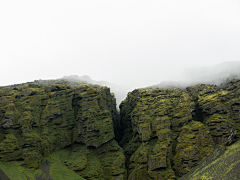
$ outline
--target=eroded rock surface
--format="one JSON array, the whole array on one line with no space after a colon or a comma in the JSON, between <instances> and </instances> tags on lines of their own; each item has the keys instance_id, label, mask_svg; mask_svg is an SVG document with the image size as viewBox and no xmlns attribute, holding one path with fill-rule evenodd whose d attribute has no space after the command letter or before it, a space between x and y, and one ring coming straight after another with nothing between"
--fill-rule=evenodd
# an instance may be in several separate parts
<instances>
[{"instance_id":1,"label":"eroded rock surface","mask_svg":"<svg viewBox=\"0 0 240 180\"><path fill-rule=\"evenodd\" d=\"M226 146L230 145L239 139L239 123L240 117L239 112L240 98L239 94L240 80L232 80L220 88L214 85L201 84L188 87L186 90L182 90L174 88L148 88L135 90L129 94L125 101L120 105L122 126L124 130L124 134L120 144L123 148L127 161L128 179L175 179L184 175L197 165L211 153L216 145Z\"/></svg>"},{"instance_id":2,"label":"eroded rock surface","mask_svg":"<svg viewBox=\"0 0 240 180\"><path fill-rule=\"evenodd\" d=\"M48 178L61 180L70 177L74 179L103 180L146 180L150 179L161 180L175 180L180 177L184 179L210 179L214 177L226 179L239 177L238 166L238 158L240 130L240 80L232 80L220 87L214 85L200 84L183 89L171 88L148 88L136 89L128 94L127 98L120 105L120 120L118 117L114 95L110 93L109 88L95 85L91 85L80 82L57 80L44 81L40 80L33 83L29 83L4 87L0 87L0 168L4 173L5 178L11 177L21 179L27 179ZM225 173L214 173L216 168ZM14 174L7 170L14 167ZM228 166L224 168L224 162ZM43 168L47 163L47 169Z\"/></svg>"},{"instance_id":3,"label":"eroded rock surface","mask_svg":"<svg viewBox=\"0 0 240 180\"><path fill-rule=\"evenodd\" d=\"M187 91L183 91L179 89L139 89L129 93L126 100L121 104L123 127L126 126L126 128L128 138L123 137L123 139L121 143L126 154L129 179L175 179L177 174L179 176L186 173L210 152L212 151L214 143L209 133L209 130L203 123L192 121L192 112L194 109L194 101ZM130 132L132 132L131 136L129 139ZM135 103L132 102L134 99Z\"/></svg>"},{"instance_id":4,"label":"eroded rock surface","mask_svg":"<svg viewBox=\"0 0 240 180\"><path fill-rule=\"evenodd\" d=\"M10 161L22 161L22 166L27 168L36 169L40 168L44 158L61 149L78 144L82 147L78 150L74 149L75 153L71 155L65 164L69 168L81 176L90 179L124 179L126 174L125 163L125 158L121 148L114 139L114 124L119 123L117 118L115 97L110 93L109 88L95 85L90 85L78 82L69 84L61 80L54 80L50 81L40 81L36 83L30 83L0 88L0 160L5 162ZM107 175L103 172L109 172Z\"/></svg>"}]
</instances>

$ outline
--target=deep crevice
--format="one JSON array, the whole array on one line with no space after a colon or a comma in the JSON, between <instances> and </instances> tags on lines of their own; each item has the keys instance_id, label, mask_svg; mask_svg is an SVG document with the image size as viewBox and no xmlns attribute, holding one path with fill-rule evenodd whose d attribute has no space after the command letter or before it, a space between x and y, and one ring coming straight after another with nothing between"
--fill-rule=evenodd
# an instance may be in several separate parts
<instances>
[{"instance_id":1,"label":"deep crevice","mask_svg":"<svg viewBox=\"0 0 240 180\"><path fill-rule=\"evenodd\" d=\"M77 129L77 119L79 108L80 108L78 102L81 98L79 97L75 97L75 95L73 95L72 102L72 107L74 115L73 121L72 124L73 129L72 127L71 129L71 143L73 146L74 142L74 132L76 127Z\"/></svg>"},{"instance_id":2,"label":"deep crevice","mask_svg":"<svg viewBox=\"0 0 240 180\"><path fill-rule=\"evenodd\" d=\"M193 112L192 110L192 118L194 121L198 121L203 123L204 119L204 117L202 111L197 102L196 100L195 103L195 108Z\"/></svg>"}]
</instances>

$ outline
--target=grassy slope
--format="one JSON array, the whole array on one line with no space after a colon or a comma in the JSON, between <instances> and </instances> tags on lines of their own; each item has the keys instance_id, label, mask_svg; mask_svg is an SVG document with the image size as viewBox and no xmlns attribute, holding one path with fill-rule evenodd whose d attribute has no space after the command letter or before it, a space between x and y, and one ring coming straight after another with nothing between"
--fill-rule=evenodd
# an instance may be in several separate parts
<instances>
[{"instance_id":1,"label":"grassy slope","mask_svg":"<svg viewBox=\"0 0 240 180\"><path fill-rule=\"evenodd\" d=\"M218 157L221 153L221 149L217 148L213 152L210 156L205 159L201 164L197 166L191 171L180 179L183 180L206 180L204 179L211 180L236 180L240 179L240 170L239 172L240 164L240 141L238 141L232 145L228 147L224 154L219 157Z\"/></svg>"},{"instance_id":2,"label":"grassy slope","mask_svg":"<svg viewBox=\"0 0 240 180\"><path fill-rule=\"evenodd\" d=\"M27 168L21 166L22 162L19 161L3 162L0 161L0 169L12 180L16 179L21 180L27 180L26 176L27 175L31 180L35 180L34 176L37 174L41 174L44 173L40 170L34 170ZM26 175L24 175L25 173Z\"/></svg>"},{"instance_id":3,"label":"grassy slope","mask_svg":"<svg viewBox=\"0 0 240 180\"><path fill-rule=\"evenodd\" d=\"M44 158L43 162L47 161L46 160L50 162L50 166L49 173L52 179L55 180L64 180L68 179L75 180L85 180L73 171L69 169L65 166L63 162L67 159L69 154L69 150L65 149L63 149L56 152L45 158ZM35 175L40 174L45 174L41 169L35 170L27 168L21 166L22 162L22 161L1 162L0 160L0 169L12 180L17 180L15 179L22 180L27 180L26 175L30 180L35 180Z\"/></svg>"},{"instance_id":4,"label":"grassy slope","mask_svg":"<svg viewBox=\"0 0 240 180\"><path fill-rule=\"evenodd\" d=\"M68 157L69 155L69 151L66 149L62 149L50 155L46 160L50 162L51 164L49 173L53 180L65 180L71 178L71 180L83 180L85 179L81 177L73 171L67 168L63 163Z\"/></svg>"}]
</instances>

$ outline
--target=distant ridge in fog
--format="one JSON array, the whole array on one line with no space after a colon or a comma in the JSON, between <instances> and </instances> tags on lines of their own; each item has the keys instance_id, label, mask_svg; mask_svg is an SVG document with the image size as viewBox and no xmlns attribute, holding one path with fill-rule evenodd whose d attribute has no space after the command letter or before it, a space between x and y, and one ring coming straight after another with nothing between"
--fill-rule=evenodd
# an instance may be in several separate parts
<instances>
[{"instance_id":1,"label":"distant ridge in fog","mask_svg":"<svg viewBox=\"0 0 240 180\"><path fill-rule=\"evenodd\" d=\"M110 83L106 81L96 81L92 79L88 76L87 75L81 76L75 75L71 75L69 76L65 76L62 78L63 80L72 81L79 81L90 84L95 84L110 87L110 91L115 94L117 106L125 99L126 95L129 90L130 89L124 86L120 86Z\"/></svg>"},{"instance_id":2,"label":"distant ridge in fog","mask_svg":"<svg viewBox=\"0 0 240 180\"><path fill-rule=\"evenodd\" d=\"M161 88L167 88L172 87L177 88L184 89L188 86L196 84L213 84L219 86L224 83L231 79L236 79L240 78L240 61L230 61L226 62L223 62L223 63L212 66L202 67L195 67L185 68L181 80L177 81L163 81L160 83L149 87L152 88L158 87Z\"/></svg>"}]
</instances>

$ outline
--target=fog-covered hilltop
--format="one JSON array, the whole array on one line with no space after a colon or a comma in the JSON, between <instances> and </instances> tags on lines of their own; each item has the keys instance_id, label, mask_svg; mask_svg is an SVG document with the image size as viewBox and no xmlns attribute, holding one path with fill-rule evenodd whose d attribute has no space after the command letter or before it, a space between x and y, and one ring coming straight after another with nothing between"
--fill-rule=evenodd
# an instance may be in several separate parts
<instances>
[{"instance_id":1,"label":"fog-covered hilltop","mask_svg":"<svg viewBox=\"0 0 240 180\"><path fill-rule=\"evenodd\" d=\"M148 87L157 88L155 87L164 88L170 88L172 87L177 88L184 89L189 86L197 84L210 84L220 86L224 84L228 81L234 79L240 78L240 61L228 61L223 63L212 66L200 67L193 67L185 68L183 74L178 74L178 81L173 80L169 81L163 81L158 84ZM105 81L98 81L91 79L91 77L87 75L81 76L73 75L65 76L61 79L66 81L73 82L79 81L84 83L100 85L110 87L111 92L115 94L117 106L127 97L127 93L138 87L130 86L118 85ZM140 87L147 87L143 85ZM159 79L163 79L161 76Z\"/></svg>"},{"instance_id":2,"label":"fog-covered hilltop","mask_svg":"<svg viewBox=\"0 0 240 180\"><path fill-rule=\"evenodd\" d=\"M164 87L168 88L169 87L173 87L183 89L187 87L188 86L198 84L210 84L220 86L228 81L228 80L240 78L240 61L230 61L226 62L223 62L223 63L212 66L200 67L193 67L185 68L183 74L178 74L178 79L181 79L177 81L174 80L170 81L162 81L161 83L151 86L152 87Z\"/></svg>"},{"instance_id":3,"label":"fog-covered hilltop","mask_svg":"<svg viewBox=\"0 0 240 180\"><path fill-rule=\"evenodd\" d=\"M116 85L112 83L105 81L98 81L91 79L92 78L86 75L82 76L73 75L69 75L71 76L65 76L62 78L61 79L69 81L70 83L72 82L79 81L84 82L90 84L95 84L110 87L111 92L115 94L117 106L121 103L122 100L124 100L129 90L130 92L131 88L132 87L128 87L123 85L122 86Z\"/></svg>"}]
</instances>

